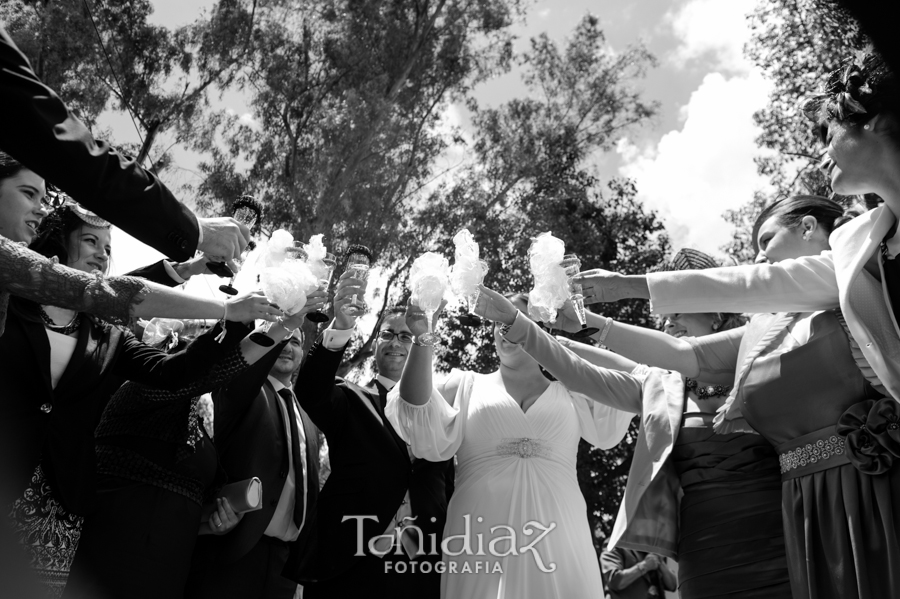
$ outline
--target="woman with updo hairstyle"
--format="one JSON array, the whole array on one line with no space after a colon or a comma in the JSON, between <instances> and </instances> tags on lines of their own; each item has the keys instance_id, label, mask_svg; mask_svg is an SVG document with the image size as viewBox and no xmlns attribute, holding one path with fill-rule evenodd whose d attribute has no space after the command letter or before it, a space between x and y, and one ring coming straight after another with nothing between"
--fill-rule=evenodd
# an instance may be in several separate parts
<instances>
[{"instance_id":1,"label":"woman with updo hairstyle","mask_svg":"<svg viewBox=\"0 0 900 599\"><path fill-rule=\"evenodd\" d=\"M738 431L756 432L775 447L781 472L782 513L793 599L856 597L862 599L900 596L900 437L900 405L875 366L900 365L900 352L885 344L874 362L849 324L850 317L837 307L837 296L827 302L822 311L792 296L802 294L798 288L786 284L779 272L802 273L810 281L827 279L822 264L847 265L832 246L869 213L838 227L844 213L836 202L816 196L794 196L767 208L754 225L758 265L627 277L589 271L583 279L589 297L618 286L617 292L602 296L606 301L644 287L656 312L728 310L755 312L746 328L670 344L661 335L615 323L608 332L607 344L618 352L642 362L708 380L734 383L733 391L715 418L715 430L722 434ZM878 314L876 300L883 302L879 283L863 264L853 281L848 281L840 303L850 298L869 314ZM887 313L870 331L882 340L899 334ZM760 303L759 285L790 306L791 312L767 313L783 303ZM854 259L865 261L858 251Z\"/></svg>"}]
</instances>

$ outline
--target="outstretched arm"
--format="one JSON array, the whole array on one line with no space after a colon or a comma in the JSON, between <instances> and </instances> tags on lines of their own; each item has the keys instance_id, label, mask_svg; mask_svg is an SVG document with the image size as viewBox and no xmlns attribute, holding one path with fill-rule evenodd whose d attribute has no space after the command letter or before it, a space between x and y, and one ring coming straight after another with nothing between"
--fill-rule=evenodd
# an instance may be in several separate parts
<instances>
[{"instance_id":1,"label":"outstretched arm","mask_svg":"<svg viewBox=\"0 0 900 599\"><path fill-rule=\"evenodd\" d=\"M476 308L476 313L496 322L512 325L504 337L509 341L519 345L571 391L580 393L600 403L631 413L640 413L642 405L642 386L640 380L626 373L594 366L563 347L552 337L542 330L530 319L518 311L512 303L500 294L483 287Z\"/></svg>"},{"instance_id":2,"label":"outstretched arm","mask_svg":"<svg viewBox=\"0 0 900 599\"><path fill-rule=\"evenodd\" d=\"M239 302L234 299L227 301L197 297L176 289L172 289L134 277L100 277L63 266L0 235L0 290L38 303L58 306L92 314L113 323L128 326L133 318L142 317L217 319L228 318L237 321L260 319L274 321L281 312L273 307L259 294L251 301ZM6 306L0 305L0 314Z\"/></svg>"},{"instance_id":3,"label":"outstretched arm","mask_svg":"<svg viewBox=\"0 0 900 599\"><path fill-rule=\"evenodd\" d=\"M808 312L834 308L840 303L832 253L828 251L820 254L776 263L654 273L646 275L623 275L600 269L586 271L575 276L582 284L586 303L611 302L629 298L651 299L652 309L656 314L716 312L757 313L786 312Z\"/></svg>"},{"instance_id":4,"label":"outstretched arm","mask_svg":"<svg viewBox=\"0 0 900 599\"><path fill-rule=\"evenodd\" d=\"M603 344L635 362L678 372L686 376L696 376L699 370L699 364L693 348L687 341L669 336L662 332L614 322L602 316L590 313L588 323L599 328L604 339ZM503 306L501 299L512 305L501 295L482 287L483 294L486 294L485 301L489 301L498 306ZM501 322L513 322L515 314L503 313ZM549 366L543 363L539 357L535 356L542 365L549 370ZM616 363L611 358L605 359L610 365ZM505 312L509 312L509 307L504 307ZM499 320L488 315L488 318Z\"/></svg>"}]
</instances>

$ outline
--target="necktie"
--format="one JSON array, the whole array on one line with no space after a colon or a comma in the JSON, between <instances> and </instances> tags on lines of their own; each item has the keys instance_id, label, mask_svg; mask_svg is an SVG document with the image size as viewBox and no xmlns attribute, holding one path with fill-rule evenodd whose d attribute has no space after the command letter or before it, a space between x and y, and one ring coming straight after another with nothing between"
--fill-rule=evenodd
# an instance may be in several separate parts
<instances>
[{"instance_id":1,"label":"necktie","mask_svg":"<svg viewBox=\"0 0 900 599\"><path fill-rule=\"evenodd\" d=\"M297 425L297 414L294 403L294 393L288 388L283 388L277 393L285 404L287 409L287 413L291 435L291 450L293 458L293 462L295 485L295 496L294 519L295 524L300 527L303 522L303 517L305 506L304 490L306 482L303 478L303 464L302 460L306 458L299 451L299 433Z\"/></svg>"}]
</instances>

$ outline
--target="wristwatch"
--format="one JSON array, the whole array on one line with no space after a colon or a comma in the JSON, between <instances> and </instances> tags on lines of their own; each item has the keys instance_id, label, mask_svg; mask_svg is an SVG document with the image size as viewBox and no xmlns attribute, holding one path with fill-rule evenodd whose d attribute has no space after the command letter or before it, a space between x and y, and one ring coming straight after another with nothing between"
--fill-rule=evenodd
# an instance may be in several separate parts
<instances>
[{"instance_id":1,"label":"wristwatch","mask_svg":"<svg viewBox=\"0 0 900 599\"><path fill-rule=\"evenodd\" d=\"M435 338L429 341L427 340L422 341L420 338L421 336L418 335L413 337L412 344L422 347L433 347L437 342Z\"/></svg>"}]
</instances>

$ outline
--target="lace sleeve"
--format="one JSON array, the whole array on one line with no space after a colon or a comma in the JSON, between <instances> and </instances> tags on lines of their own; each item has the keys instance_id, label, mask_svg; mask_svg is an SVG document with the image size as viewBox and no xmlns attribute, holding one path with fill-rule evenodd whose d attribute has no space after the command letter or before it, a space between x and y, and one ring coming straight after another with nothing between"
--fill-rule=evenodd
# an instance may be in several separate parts
<instances>
[{"instance_id":1,"label":"lace sleeve","mask_svg":"<svg viewBox=\"0 0 900 599\"><path fill-rule=\"evenodd\" d=\"M210 393L223 386L251 366L244 358L239 345L232 348L225 357L193 381L175 391L152 387L148 385L144 386L145 397L151 401L177 401L200 396L206 393Z\"/></svg>"},{"instance_id":2,"label":"lace sleeve","mask_svg":"<svg viewBox=\"0 0 900 599\"><path fill-rule=\"evenodd\" d=\"M133 308L142 301L148 290L144 280L132 277L114 277L104 278L62 266L8 239L0 237L0 322L5 323L9 295L13 294L38 303L48 304L90 313L116 324L129 325L132 319Z\"/></svg>"}]
</instances>

